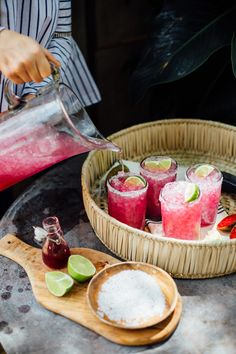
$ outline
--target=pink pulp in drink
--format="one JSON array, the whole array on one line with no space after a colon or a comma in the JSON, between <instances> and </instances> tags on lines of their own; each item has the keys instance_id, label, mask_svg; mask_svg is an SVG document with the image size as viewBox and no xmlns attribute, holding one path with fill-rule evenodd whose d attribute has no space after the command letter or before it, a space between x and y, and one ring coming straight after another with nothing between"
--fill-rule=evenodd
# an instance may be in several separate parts
<instances>
[{"instance_id":1,"label":"pink pulp in drink","mask_svg":"<svg viewBox=\"0 0 236 354\"><path fill-rule=\"evenodd\" d=\"M200 177L195 174L196 169L201 165L199 164L191 167L187 170L186 175L186 180L197 184L201 191L202 197L201 201L202 207L201 226L206 226L214 224L216 219L219 202L220 201L222 181L223 180L221 172L214 166L213 170L208 176L204 177Z\"/></svg>"},{"instance_id":2,"label":"pink pulp in drink","mask_svg":"<svg viewBox=\"0 0 236 354\"><path fill-rule=\"evenodd\" d=\"M107 182L108 194L108 214L121 222L138 229L143 229L145 224L145 220L147 197L147 183L141 176L137 176L143 180L144 186L137 186L133 185L127 186L124 181L129 177L134 175L128 173L124 173L120 172L118 175L114 176Z\"/></svg>"},{"instance_id":3,"label":"pink pulp in drink","mask_svg":"<svg viewBox=\"0 0 236 354\"><path fill-rule=\"evenodd\" d=\"M201 195L195 200L191 202L185 202L185 193L187 186L190 182L181 181L175 182L167 183L164 187L161 192L160 198L161 204L162 220L163 230L166 237L170 237L179 239L192 240L198 240L200 237L201 208Z\"/></svg>"},{"instance_id":4,"label":"pink pulp in drink","mask_svg":"<svg viewBox=\"0 0 236 354\"><path fill-rule=\"evenodd\" d=\"M69 157L88 151L88 148L82 145L79 139L76 139L66 133L56 131L56 129L48 125L44 125L36 128L30 132L26 132L24 136L17 137L14 134L6 140L0 138L1 151L0 152L0 191L37 173Z\"/></svg>"},{"instance_id":5,"label":"pink pulp in drink","mask_svg":"<svg viewBox=\"0 0 236 354\"><path fill-rule=\"evenodd\" d=\"M159 220L161 217L161 207L159 199L161 189L163 188L166 183L172 182L176 180L177 168L177 164L175 160L171 159L171 165L169 169L165 171L161 170L156 170L154 171L145 167L145 161L158 161L169 158L164 156L151 156L144 159L140 164L140 173L145 179L148 183L147 202L147 217L153 220Z\"/></svg>"}]
</instances>

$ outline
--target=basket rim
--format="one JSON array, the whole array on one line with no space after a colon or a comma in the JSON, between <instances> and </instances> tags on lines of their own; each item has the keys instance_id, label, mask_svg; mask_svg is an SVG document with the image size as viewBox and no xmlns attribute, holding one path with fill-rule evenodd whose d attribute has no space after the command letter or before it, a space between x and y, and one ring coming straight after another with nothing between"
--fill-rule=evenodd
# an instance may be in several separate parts
<instances>
[{"instance_id":1,"label":"basket rim","mask_svg":"<svg viewBox=\"0 0 236 354\"><path fill-rule=\"evenodd\" d=\"M233 126L225 123L213 121L213 120L196 119L184 118L171 118L169 119L163 119L151 121L150 122L140 123L121 130L108 136L108 139L112 139L117 138L120 136L124 135L124 133L127 133L145 128L145 127L149 127L160 124L167 124L179 123L179 124L183 123L192 124L190 123L212 126L226 129L227 130L236 132L236 126Z\"/></svg>"},{"instance_id":2,"label":"basket rim","mask_svg":"<svg viewBox=\"0 0 236 354\"><path fill-rule=\"evenodd\" d=\"M150 122L140 123L121 130L108 136L107 139L112 140L112 139L116 139L125 134L130 133L141 130L144 128L164 124L168 125L173 124L180 124L184 123L188 124L192 124L206 125L210 127L215 127L222 128L228 131L234 131L236 134L236 126L233 126L225 123L213 121L211 120L197 119L183 118L172 118L168 119L163 119L151 121ZM84 169L84 166L88 164L88 160L94 155L104 150L92 150L94 151L90 151L84 163L82 169L82 173Z\"/></svg>"},{"instance_id":3,"label":"basket rim","mask_svg":"<svg viewBox=\"0 0 236 354\"><path fill-rule=\"evenodd\" d=\"M142 230L136 229L125 224L115 219L109 215L98 206L95 202L91 196L88 186L86 182L86 176L91 158L102 150L96 150L90 152L87 157L83 164L82 168L81 177L83 196L86 194L86 196L89 200L90 205L96 210L96 212L106 219L107 222L111 223L115 226L127 231L127 232L132 233L133 236L140 236L146 238L155 242L168 243L175 245L181 246L188 245L186 246L205 248L207 247L222 248L230 246L234 248L236 245L236 239L231 239L225 240L221 242L216 242L212 244L203 240L196 241L186 240L174 238L169 238L162 236L155 236L155 235ZM198 124L222 128L227 130L236 132L236 127L223 123L209 120L197 119L186 119L175 118L173 119L165 119L153 121L145 123L141 123L122 130L109 136L108 139L112 140L131 132L143 129L143 128L155 126L161 124L172 124L176 123L180 124L184 123L189 124Z\"/></svg>"}]
</instances>

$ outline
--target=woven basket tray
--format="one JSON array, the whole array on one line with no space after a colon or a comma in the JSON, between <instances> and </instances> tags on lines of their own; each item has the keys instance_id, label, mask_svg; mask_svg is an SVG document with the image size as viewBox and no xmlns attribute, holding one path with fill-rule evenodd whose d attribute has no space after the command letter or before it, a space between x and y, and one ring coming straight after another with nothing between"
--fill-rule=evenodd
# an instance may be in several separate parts
<instances>
[{"instance_id":1,"label":"woven basket tray","mask_svg":"<svg viewBox=\"0 0 236 354\"><path fill-rule=\"evenodd\" d=\"M225 275L236 271L236 240L225 240L216 244L209 244L203 241L189 241L159 237L130 227L111 217L103 210L103 206L95 203L91 192L98 181L117 159L117 155L109 151L95 151L90 153L83 166L82 173L82 184L84 205L91 224L97 236L112 252L123 259L150 263L159 266L177 278L207 278ZM179 119L169 119L139 125L120 131L109 138L123 148L123 158L127 160L140 161L146 156L153 154L168 155L176 159L180 164L188 166L194 163L212 163L222 170L236 175L236 127L210 121ZM221 201L226 210L231 213L236 212L236 195L223 195Z\"/></svg>"}]
</instances>

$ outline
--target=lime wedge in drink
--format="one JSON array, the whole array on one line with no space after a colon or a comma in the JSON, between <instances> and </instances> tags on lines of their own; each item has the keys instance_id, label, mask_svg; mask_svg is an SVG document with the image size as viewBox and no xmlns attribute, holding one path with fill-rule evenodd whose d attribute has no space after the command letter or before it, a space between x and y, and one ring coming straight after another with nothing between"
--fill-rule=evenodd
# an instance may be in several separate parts
<instances>
[{"instance_id":1,"label":"lime wedge in drink","mask_svg":"<svg viewBox=\"0 0 236 354\"><path fill-rule=\"evenodd\" d=\"M110 169L108 173L106 178L106 182L112 177L118 174L118 172L121 172L122 171L122 167L121 163L117 163L119 164L115 166ZM122 172L129 172L129 169L124 163L123 167L124 171Z\"/></svg>"},{"instance_id":2,"label":"lime wedge in drink","mask_svg":"<svg viewBox=\"0 0 236 354\"><path fill-rule=\"evenodd\" d=\"M185 193L184 198L185 202L191 202L197 199L198 199L200 193L199 188L196 184L192 183L189 183L185 191Z\"/></svg>"},{"instance_id":3,"label":"lime wedge in drink","mask_svg":"<svg viewBox=\"0 0 236 354\"><path fill-rule=\"evenodd\" d=\"M149 160L145 161L144 166L148 169L152 170L153 171L166 171L170 169L172 162L173 161L169 158L165 159L157 160Z\"/></svg>"},{"instance_id":4,"label":"lime wedge in drink","mask_svg":"<svg viewBox=\"0 0 236 354\"><path fill-rule=\"evenodd\" d=\"M74 283L72 278L68 275L60 271L54 271L50 272L45 273L45 279L48 290L54 295L59 297L64 295L71 290L72 287Z\"/></svg>"},{"instance_id":5,"label":"lime wedge in drink","mask_svg":"<svg viewBox=\"0 0 236 354\"><path fill-rule=\"evenodd\" d=\"M128 176L124 182L124 185L128 187L129 186L136 186L145 187L146 185L146 184L142 177L136 176L129 176L129 178Z\"/></svg>"},{"instance_id":6,"label":"lime wedge in drink","mask_svg":"<svg viewBox=\"0 0 236 354\"><path fill-rule=\"evenodd\" d=\"M91 261L84 257L79 255L71 255L68 260L68 272L72 278L73 278L79 282L83 282L89 279L96 273L96 269Z\"/></svg>"},{"instance_id":7,"label":"lime wedge in drink","mask_svg":"<svg viewBox=\"0 0 236 354\"><path fill-rule=\"evenodd\" d=\"M195 176L196 175L199 177L205 178L206 177L214 170L214 167L210 165L206 164L202 165L200 165L200 166L196 168L195 172Z\"/></svg>"}]
</instances>

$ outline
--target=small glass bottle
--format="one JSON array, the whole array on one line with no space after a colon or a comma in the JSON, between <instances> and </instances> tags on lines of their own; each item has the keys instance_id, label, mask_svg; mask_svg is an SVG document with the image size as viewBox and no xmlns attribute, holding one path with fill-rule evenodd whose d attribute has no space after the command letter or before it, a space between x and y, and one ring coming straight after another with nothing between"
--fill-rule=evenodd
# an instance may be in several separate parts
<instances>
[{"instance_id":1,"label":"small glass bottle","mask_svg":"<svg viewBox=\"0 0 236 354\"><path fill-rule=\"evenodd\" d=\"M63 268L67 263L68 259L70 255L70 250L67 243L64 238L62 230L58 219L55 215L51 217L48 217L43 220L43 228L47 231L47 236L43 244L42 251L42 257L43 261L48 267L56 269Z\"/></svg>"}]
</instances>

